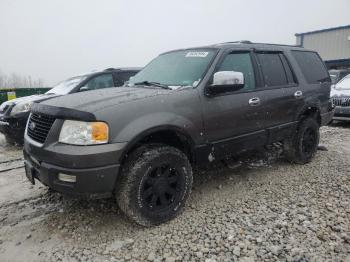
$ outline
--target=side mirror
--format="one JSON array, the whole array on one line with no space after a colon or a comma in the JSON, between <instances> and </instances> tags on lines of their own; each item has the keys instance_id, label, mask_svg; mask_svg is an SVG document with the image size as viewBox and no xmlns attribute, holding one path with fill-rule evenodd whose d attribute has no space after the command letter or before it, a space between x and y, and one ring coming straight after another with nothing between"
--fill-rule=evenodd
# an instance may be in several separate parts
<instances>
[{"instance_id":1,"label":"side mirror","mask_svg":"<svg viewBox=\"0 0 350 262\"><path fill-rule=\"evenodd\" d=\"M80 92L88 91L90 89L86 86L84 86L80 88L79 91Z\"/></svg>"},{"instance_id":2,"label":"side mirror","mask_svg":"<svg viewBox=\"0 0 350 262\"><path fill-rule=\"evenodd\" d=\"M236 91L243 88L244 86L244 75L242 72L230 71L219 71L214 74L213 79L213 84L209 85L208 88L209 94L213 95L227 92L231 92Z\"/></svg>"}]
</instances>

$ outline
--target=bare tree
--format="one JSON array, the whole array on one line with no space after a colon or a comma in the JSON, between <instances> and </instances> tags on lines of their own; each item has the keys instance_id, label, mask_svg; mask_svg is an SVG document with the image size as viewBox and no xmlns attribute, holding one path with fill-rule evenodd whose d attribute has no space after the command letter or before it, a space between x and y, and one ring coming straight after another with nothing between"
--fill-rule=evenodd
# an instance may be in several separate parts
<instances>
[{"instance_id":1,"label":"bare tree","mask_svg":"<svg viewBox=\"0 0 350 262\"><path fill-rule=\"evenodd\" d=\"M33 79L30 75L26 76L15 73L8 75L4 73L0 70L0 88L26 88L43 87L44 83L43 79L39 78L37 79Z\"/></svg>"}]
</instances>

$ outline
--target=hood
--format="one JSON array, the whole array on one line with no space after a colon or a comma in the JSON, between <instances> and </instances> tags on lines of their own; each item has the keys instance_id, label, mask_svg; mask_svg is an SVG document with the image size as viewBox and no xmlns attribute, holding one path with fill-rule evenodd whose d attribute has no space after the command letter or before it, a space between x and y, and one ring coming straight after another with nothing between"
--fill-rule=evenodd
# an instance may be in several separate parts
<instances>
[{"instance_id":1,"label":"hood","mask_svg":"<svg viewBox=\"0 0 350 262\"><path fill-rule=\"evenodd\" d=\"M0 108L6 108L4 107L15 105L22 102L27 102L34 101L31 99L36 99L38 95L30 95L32 96L22 97L6 101L1 104Z\"/></svg>"},{"instance_id":2,"label":"hood","mask_svg":"<svg viewBox=\"0 0 350 262\"><path fill-rule=\"evenodd\" d=\"M331 97L350 97L350 89L346 89L338 90L337 89L333 87L334 88L331 88L330 98Z\"/></svg>"},{"instance_id":3,"label":"hood","mask_svg":"<svg viewBox=\"0 0 350 262\"><path fill-rule=\"evenodd\" d=\"M46 100L46 99L55 97L58 95L50 94L41 94L37 95L33 95L29 96L21 97L4 102L2 105L6 103L6 105L10 105L29 102L36 102Z\"/></svg>"},{"instance_id":4,"label":"hood","mask_svg":"<svg viewBox=\"0 0 350 262\"><path fill-rule=\"evenodd\" d=\"M13 108L15 105L28 103L31 102L39 102L56 97L59 95L49 94L40 94L38 95L34 95L22 97L10 100L5 102L0 105L0 112L8 112L9 107L10 108Z\"/></svg>"},{"instance_id":5,"label":"hood","mask_svg":"<svg viewBox=\"0 0 350 262\"><path fill-rule=\"evenodd\" d=\"M155 88L138 86L139 87L131 87L109 88L78 93L66 95L62 97L58 97L41 103L46 105L66 108L77 109L81 111L84 111L93 113L102 109L120 104L127 103L152 97L168 94L175 91Z\"/></svg>"},{"instance_id":6,"label":"hood","mask_svg":"<svg viewBox=\"0 0 350 262\"><path fill-rule=\"evenodd\" d=\"M42 95L32 95L30 96L22 97L18 98L3 102L0 106L0 112L4 112L4 110L20 103L33 102L41 99L42 97ZM45 94L44 96L46 96Z\"/></svg>"}]
</instances>

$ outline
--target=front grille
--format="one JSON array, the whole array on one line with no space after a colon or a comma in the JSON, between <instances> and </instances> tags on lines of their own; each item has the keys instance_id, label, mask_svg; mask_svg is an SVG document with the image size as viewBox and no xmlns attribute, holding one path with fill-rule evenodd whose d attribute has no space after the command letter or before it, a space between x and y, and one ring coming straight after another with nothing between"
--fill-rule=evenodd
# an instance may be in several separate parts
<instances>
[{"instance_id":1,"label":"front grille","mask_svg":"<svg viewBox=\"0 0 350 262\"><path fill-rule=\"evenodd\" d=\"M335 106L348 107L350 107L350 97L346 98L333 98L333 102Z\"/></svg>"},{"instance_id":2,"label":"front grille","mask_svg":"<svg viewBox=\"0 0 350 262\"><path fill-rule=\"evenodd\" d=\"M55 118L51 116L43 114L33 113L32 113L29 120L27 128L27 135L32 139L40 143L44 143L53 124L55 120Z\"/></svg>"}]
</instances>

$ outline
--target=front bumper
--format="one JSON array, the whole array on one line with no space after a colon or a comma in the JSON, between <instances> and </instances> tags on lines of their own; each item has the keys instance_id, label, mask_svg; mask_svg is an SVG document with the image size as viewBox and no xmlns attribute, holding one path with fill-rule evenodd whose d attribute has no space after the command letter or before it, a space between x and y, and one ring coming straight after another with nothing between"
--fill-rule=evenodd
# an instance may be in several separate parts
<instances>
[{"instance_id":1,"label":"front bumper","mask_svg":"<svg viewBox=\"0 0 350 262\"><path fill-rule=\"evenodd\" d=\"M323 126L329 124L332 120L335 112L334 109L326 113L322 114L321 115L321 126Z\"/></svg>"},{"instance_id":2,"label":"front bumper","mask_svg":"<svg viewBox=\"0 0 350 262\"><path fill-rule=\"evenodd\" d=\"M335 109L335 113L333 119L336 120L348 120L349 122L350 118L350 107L346 107L336 106Z\"/></svg>"},{"instance_id":3,"label":"front bumper","mask_svg":"<svg viewBox=\"0 0 350 262\"><path fill-rule=\"evenodd\" d=\"M41 181L45 185L56 191L66 194L95 199L109 197L113 194L115 188L120 166L118 162L124 143L111 144L92 146L74 146L57 143L45 146L39 146L31 143L26 136L24 147L24 156L27 169L30 169L34 179ZM77 182L66 182L59 179L58 177L59 173L68 175L75 176Z\"/></svg>"},{"instance_id":4,"label":"front bumper","mask_svg":"<svg viewBox=\"0 0 350 262\"><path fill-rule=\"evenodd\" d=\"M29 112L27 113L22 113L16 116L7 116L0 114L0 132L4 134L5 136L14 140L19 143L23 143L25 127L29 116Z\"/></svg>"}]
</instances>

